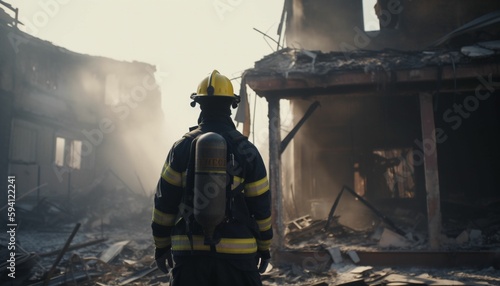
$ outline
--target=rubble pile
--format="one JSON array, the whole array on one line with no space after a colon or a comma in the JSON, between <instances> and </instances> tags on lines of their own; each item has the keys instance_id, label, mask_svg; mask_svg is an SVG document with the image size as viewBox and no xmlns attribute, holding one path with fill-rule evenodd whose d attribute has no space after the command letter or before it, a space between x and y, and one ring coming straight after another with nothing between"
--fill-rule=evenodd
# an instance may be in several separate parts
<instances>
[{"instance_id":1,"label":"rubble pile","mask_svg":"<svg viewBox=\"0 0 500 286\"><path fill-rule=\"evenodd\" d=\"M43 285L46 280L48 285L161 285L168 282L168 276L157 270L153 256L154 250L148 224L144 223L133 228L108 229L105 233L108 237L101 238L101 233L84 232L76 234L67 251L63 248L68 236L68 232L41 232L37 230L25 231L18 237L23 246L18 248L22 253L17 254L16 279L9 279L2 274L2 281L7 281L13 283L12 285ZM56 256L61 256L60 262L57 263ZM20 259L26 257L25 261Z\"/></svg>"},{"instance_id":2,"label":"rubble pile","mask_svg":"<svg viewBox=\"0 0 500 286\"><path fill-rule=\"evenodd\" d=\"M30 212L44 210L41 216L26 219L18 227L16 280L5 280L6 264L0 264L1 279L15 285L97 285L102 286L125 285L169 285L169 277L157 269L153 257L154 249L150 231L151 197L138 195L116 196L124 190L102 192L97 200L95 195L79 198L80 204L70 211L46 199ZM272 261L273 265L262 275L263 285L448 285L500 285L500 265L484 267L454 267L450 268L422 267L383 267L367 263L362 253L373 252L426 252L425 215L413 208L403 208L384 204L381 206L369 205L374 215L363 214L363 219L370 222L350 225L348 220L342 220L342 206L332 212L324 219L313 219L309 214L287 222L286 243L287 249L301 252L305 251L313 254L300 260ZM444 251L493 250L498 249L500 233L498 208L494 207L491 202L478 206L462 205L455 202L443 202L444 207L458 209L447 213L454 213L453 217L443 217L442 243ZM7 241L3 239L0 243L0 255L7 252Z\"/></svg>"},{"instance_id":3,"label":"rubble pile","mask_svg":"<svg viewBox=\"0 0 500 286\"><path fill-rule=\"evenodd\" d=\"M283 284L267 284L271 285L500 285L500 265L494 264L484 267L484 260L475 266L472 261L463 266L456 263L447 267L432 267L430 260L427 267L404 267L407 256L413 253L431 253L437 260L444 253L457 254L457 260L460 253L471 253L486 257L486 252L498 258L499 214L498 208L484 205L478 207L464 204L459 205L444 201L444 206L459 208L461 211L450 211L454 216L444 216L440 251L428 252L425 227L425 215L415 209L394 207L387 204L382 207L370 206L377 215L368 217L371 227L359 229L342 223L341 215L335 215L335 209L323 220L313 219L308 214L288 222L285 236L287 248L297 252L306 252L310 255L292 262L304 266L308 265L305 261L311 259L316 262L315 268L320 269L319 273L335 273L324 283L321 276L314 276L312 282L293 284L283 279ZM381 259L386 254L394 259L400 254L401 267L377 267L363 262L363 253L381 253Z\"/></svg>"}]
</instances>

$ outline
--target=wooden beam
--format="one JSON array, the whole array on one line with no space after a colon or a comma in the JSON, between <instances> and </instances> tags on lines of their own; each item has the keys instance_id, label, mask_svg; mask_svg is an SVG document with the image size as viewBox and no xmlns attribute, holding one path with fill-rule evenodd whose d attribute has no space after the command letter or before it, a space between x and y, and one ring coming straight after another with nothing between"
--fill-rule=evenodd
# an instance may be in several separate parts
<instances>
[{"instance_id":1,"label":"wooden beam","mask_svg":"<svg viewBox=\"0 0 500 286\"><path fill-rule=\"evenodd\" d=\"M420 93L420 103L422 134L422 142L420 150L416 150L414 157L419 158L417 152L423 153L423 159L425 174L425 185L427 201L427 216L428 226L429 248L436 251L440 246L441 221L439 179L438 172L437 147L435 132L434 114L433 107L433 98L431 94L427 93Z\"/></svg>"},{"instance_id":2,"label":"wooden beam","mask_svg":"<svg viewBox=\"0 0 500 286\"><path fill-rule=\"evenodd\" d=\"M282 201L283 203L281 172L281 159L280 150L281 136L280 109L279 98L274 97L272 98L267 98L268 102L269 132L269 169L270 189L272 193L272 225L274 230L273 251L284 250L284 235L283 208Z\"/></svg>"},{"instance_id":3,"label":"wooden beam","mask_svg":"<svg viewBox=\"0 0 500 286\"><path fill-rule=\"evenodd\" d=\"M301 127L305 122L313 113L320 105L319 101L314 101L316 102L312 103L304 115L299 121L295 127L291 130L283 140L280 145L280 154L282 154L288 145Z\"/></svg>"},{"instance_id":4,"label":"wooden beam","mask_svg":"<svg viewBox=\"0 0 500 286\"><path fill-rule=\"evenodd\" d=\"M477 85L477 78L481 75L485 76L491 74L495 77L500 77L500 66L496 63L485 63L487 64L463 65L454 67L450 65L441 67L426 67L417 69L391 70L374 71L367 73L363 71L339 71L335 73L323 75L319 75L308 73L290 73L286 75L278 73L272 75L260 74L253 72L246 75L247 83L259 96L266 96L278 92L285 92L288 94L315 95L331 91L335 92L336 89L356 92L363 89L367 92L376 90L381 88L385 85L396 84L400 87L408 85L413 89L423 83L434 83L439 80L443 82L450 82L473 79L475 84L468 88L473 91ZM300 90L300 92L294 93L295 90Z\"/></svg>"}]
</instances>

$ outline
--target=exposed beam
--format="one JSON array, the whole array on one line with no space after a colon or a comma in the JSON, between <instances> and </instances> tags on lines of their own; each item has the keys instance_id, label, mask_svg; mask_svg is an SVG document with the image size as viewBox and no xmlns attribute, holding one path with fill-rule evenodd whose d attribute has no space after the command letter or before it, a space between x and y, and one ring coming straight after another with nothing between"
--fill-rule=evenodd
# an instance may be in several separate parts
<instances>
[{"instance_id":1,"label":"exposed beam","mask_svg":"<svg viewBox=\"0 0 500 286\"><path fill-rule=\"evenodd\" d=\"M315 103L312 103L304 115L297 124L287 135L283 140L280 145L280 154L282 154L295 135L301 127L305 122L321 104L317 101L313 102Z\"/></svg>"},{"instance_id":2,"label":"exposed beam","mask_svg":"<svg viewBox=\"0 0 500 286\"><path fill-rule=\"evenodd\" d=\"M437 148L435 130L434 116L432 95L428 93L420 93L420 103L423 152L423 159L425 174L425 185L427 201L427 215L428 229L429 245L430 249L435 250L439 249L440 244L441 221L439 179L438 172Z\"/></svg>"},{"instance_id":3,"label":"exposed beam","mask_svg":"<svg viewBox=\"0 0 500 286\"><path fill-rule=\"evenodd\" d=\"M283 210L283 201L281 175L281 159L280 148L281 138L280 107L279 98L268 98L269 135L269 169L270 189L272 193L272 209L273 213L272 218L272 224L274 231L273 250L280 250L284 249L284 233Z\"/></svg>"},{"instance_id":4,"label":"exposed beam","mask_svg":"<svg viewBox=\"0 0 500 286\"><path fill-rule=\"evenodd\" d=\"M491 75L497 79L500 75L500 66L496 63L486 63L484 64L436 67L426 67L418 69L413 69L386 71L376 71L368 73L361 71L340 72L323 75L319 75L308 73L290 73L286 76L280 73L275 73L271 75L254 71L246 74L247 84L260 96L278 96L285 93L290 97L304 97L304 94L310 95L363 93L377 93L391 85L403 90L421 90L422 84L427 84L432 88L437 87L436 82L441 81L449 91L455 81L459 81L459 89L473 90L477 87L478 77Z\"/></svg>"}]
</instances>

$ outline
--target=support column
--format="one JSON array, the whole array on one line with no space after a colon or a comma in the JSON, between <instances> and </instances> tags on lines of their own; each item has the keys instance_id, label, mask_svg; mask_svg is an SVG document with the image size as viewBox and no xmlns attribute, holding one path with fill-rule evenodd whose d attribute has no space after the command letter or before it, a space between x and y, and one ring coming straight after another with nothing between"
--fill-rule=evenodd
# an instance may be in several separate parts
<instances>
[{"instance_id":1,"label":"support column","mask_svg":"<svg viewBox=\"0 0 500 286\"><path fill-rule=\"evenodd\" d=\"M424 154L425 185L427 201L428 233L429 245L430 249L435 250L440 247L441 221L440 202L439 177L438 174L437 148L435 134L435 127L432 95L428 93L420 93L420 106L422 133L422 147Z\"/></svg>"},{"instance_id":2,"label":"support column","mask_svg":"<svg viewBox=\"0 0 500 286\"><path fill-rule=\"evenodd\" d=\"M283 198L282 191L281 168L281 159L280 150L281 138L280 109L279 98L271 97L267 97L268 105L269 131L269 172L270 188L272 196L272 224L274 231L273 246L273 250L284 250L284 234L283 211L283 207L282 202Z\"/></svg>"}]
</instances>

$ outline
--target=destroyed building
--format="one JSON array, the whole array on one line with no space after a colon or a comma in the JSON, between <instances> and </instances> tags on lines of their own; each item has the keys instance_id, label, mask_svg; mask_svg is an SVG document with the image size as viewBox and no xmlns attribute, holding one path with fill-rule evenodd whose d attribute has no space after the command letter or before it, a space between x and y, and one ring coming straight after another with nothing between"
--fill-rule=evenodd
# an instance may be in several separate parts
<instances>
[{"instance_id":1,"label":"destroyed building","mask_svg":"<svg viewBox=\"0 0 500 286\"><path fill-rule=\"evenodd\" d=\"M140 62L128 62L76 53L29 35L19 30L15 20L0 23L0 125L0 173L3 177L16 176L16 210L25 223L44 226L56 220L77 220L92 219L90 213L100 213L94 217L106 220L107 212L127 211L134 212L149 206L150 202L141 206L133 198L139 196L150 197L157 179L155 171L162 165L153 154L163 146L161 132L163 121L160 90L155 78L156 66ZM6 196L2 196L0 200L2 206L6 205Z\"/></svg>"},{"instance_id":2,"label":"destroyed building","mask_svg":"<svg viewBox=\"0 0 500 286\"><path fill-rule=\"evenodd\" d=\"M280 28L287 45L275 52L255 62L254 67L245 71L244 80L249 87L268 102L269 130L270 182L273 193L274 227L276 231L275 247L277 260L303 262L305 250L300 254L291 250L298 248L289 240L289 234L316 220L327 221L327 226L336 222L349 229L362 232L365 243L379 221L388 229L411 238L403 250L419 249L420 252L404 252L405 259L376 251L360 252L360 259L366 263L380 264L441 265L448 263L499 265L498 252L484 254L480 259L470 259L459 256L438 256L423 258L424 252L445 250L450 242L456 248L462 235L470 238L471 230L482 233L478 242L483 250L498 243L499 201L499 159L500 105L498 88L500 84L499 56L500 44L500 1L483 1L478 5L471 1L377 1L375 7L363 7L362 0L285 0ZM289 103L293 116L294 129L282 132L280 111L284 102ZM363 9L375 10L379 20L376 31L365 30ZM388 244L384 249L402 245Z\"/></svg>"},{"instance_id":3,"label":"destroyed building","mask_svg":"<svg viewBox=\"0 0 500 286\"><path fill-rule=\"evenodd\" d=\"M498 204L499 116L499 42L500 1L483 0L480 6L469 0L445 1L378 0L376 7L363 7L362 0L285 0L281 28L288 46L263 58L244 74L242 81L269 103L270 182L273 195L273 226L276 233L273 248L273 264L293 263L293 268L283 271L279 267L264 275L265 285L331 285L337 263L343 256L360 265L453 266L499 267L499 255L495 247L500 242ZM147 168L136 163L154 161L147 151L156 147L143 145L141 138L152 138L153 144L160 144L160 94L154 79L154 66L144 63L119 61L75 53L20 32L11 22L0 24L0 174L17 176L19 208L37 215L37 206L47 206L47 216L21 215L26 220L48 226L63 215L72 216L73 206L90 206L88 213L99 209L99 225L106 217L94 203L121 192L133 197L150 189ZM57 233L37 233L36 243L42 245L56 236L62 237L57 246L42 250L36 255L50 258L49 263L60 270L49 285L62 285L66 282L86 281L90 285L129 285L145 276L155 276L135 285L162 285L169 279L152 267L152 248L146 224L131 224L138 239L125 230L114 232L107 248L69 254L69 250L102 243L105 237L84 234L68 248L62 248L65 237ZM409 285L436 285L434 279L423 274L411 279L391 276L392 270L383 270L366 277L369 266L351 270L354 278L346 281L348 285L365 285L363 277L374 285L405 282ZM374 9L379 16L379 31L366 31L362 9ZM280 111L287 102L293 114L293 128L284 132ZM498 281L498 270L487 270L488 281ZM58 265L50 256L63 253L68 258ZM303 281L312 274L326 275L324 280ZM122 211L121 205L113 205L113 212ZM82 226L92 226L92 221L84 221ZM338 276L334 285L344 285ZM149 221L150 213L141 216ZM88 259L100 260L92 265ZM80 229L78 223L71 235Z\"/></svg>"}]
</instances>

